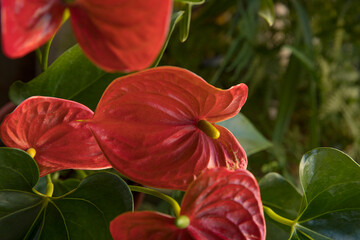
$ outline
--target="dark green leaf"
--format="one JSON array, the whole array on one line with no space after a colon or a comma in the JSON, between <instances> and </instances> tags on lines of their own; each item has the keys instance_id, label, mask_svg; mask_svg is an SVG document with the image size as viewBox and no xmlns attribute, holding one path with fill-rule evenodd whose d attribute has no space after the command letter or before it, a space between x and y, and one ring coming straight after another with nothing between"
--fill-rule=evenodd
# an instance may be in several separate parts
<instances>
[{"instance_id":1,"label":"dark green leaf","mask_svg":"<svg viewBox=\"0 0 360 240\"><path fill-rule=\"evenodd\" d=\"M36 164L29 154L23 151L18 149L6 148L0 148L0 190L12 189L13 190L31 191L32 187L38 182L39 176L39 171Z\"/></svg>"},{"instance_id":2,"label":"dark green leaf","mask_svg":"<svg viewBox=\"0 0 360 240\"><path fill-rule=\"evenodd\" d=\"M6 187L0 189L0 233L1 239L11 240L26 239L70 239L74 240L79 239L112 239L109 230L109 223L113 218L122 213L133 209L132 200L132 195L126 183L118 176L110 173L102 172L91 175L84 179L77 188L60 197L50 197L35 193L32 189L38 180L39 174L36 164L30 156L21 150L2 148L0 151L0 167L1 171L0 184ZM73 183L67 184L68 188ZM12 185L7 184L13 181ZM16 187L18 182L20 187Z\"/></svg>"},{"instance_id":3,"label":"dark green leaf","mask_svg":"<svg viewBox=\"0 0 360 240\"><path fill-rule=\"evenodd\" d=\"M266 226L266 240L288 240L289 238L289 232L291 232L291 228L289 226L283 225L273 220L267 216L265 214Z\"/></svg>"},{"instance_id":4,"label":"dark green leaf","mask_svg":"<svg viewBox=\"0 0 360 240\"><path fill-rule=\"evenodd\" d=\"M79 179L68 179L64 180L57 180L53 181L54 187L54 191L53 195L54 197L61 196L74 189L79 185L80 181Z\"/></svg>"},{"instance_id":5,"label":"dark green leaf","mask_svg":"<svg viewBox=\"0 0 360 240\"><path fill-rule=\"evenodd\" d=\"M10 99L16 104L18 104L28 97L36 95L57 97L67 99L75 99L85 91L92 87L92 85L102 84L103 78L109 78L113 79L122 74L109 74L100 69L88 60L78 45L75 45L63 54L43 73L28 83L24 83L20 81L15 82L11 87L9 93ZM87 105L87 101L93 102L93 97L91 96L86 97L82 96L81 99L83 104ZM101 96L104 87L97 89L96 93ZM109 84L108 80L105 84Z\"/></svg>"},{"instance_id":6,"label":"dark green leaf","mask_svg":"<svg viewBox=\"0 0 360 240\"><path fill-rule=\"evenodd\" d=\"M269 25L272 26L274 22L276 16L275 15L274 7L273 5L273 1L271 0L261 0L260 3L259 15L266 20Z\"/></svg>"},{"instance_id":7,"label":"dark green leaf","mask_svg":"<svg viewBox=\"0 0 360 240\"><path fill-rule=\"evenodd\" d=\"M269 207L279 214L287 218L291 219L295 219L298 215L302 199L302 194L289 182L280 175L276 173L269 173L261 179L259 183L262 199L263 204Z\"/></svg>"},{"instance_id":8,"label":"dark green leaf","mask_svg":"<svg viewBox=\"0 0 360 240\"><path fill-rule=\"evenodd\" d=\"M262 135L252 124L244 115L240 113L234 117L225 121L218 123L217 124L227 128L229 130L230 130L244 148L248 156L255 153L263 150L271 146L271 143L262 136Z\"/></svg>"},{"instance_id":9,"label":"dark green leaf","mask_svg":"<svg viewBox=\"0 0 360 240\"><path fill-rule=\"evenodd\" d=\"M289 233L290 239L317 239L321 240L336 239L357 239L360 235L360 166L347 155L338 150L330 148L317 148L305 154L302 159L299 170L300 182L304 191L304 195L302 201L303 205L300 209L301 211L295 220L290 224L292 229ZM272 176L275 180L269 181L269 176L266 176L260 183L264 204L274 208L282 207L281 211L277 211L277 213L284 216L289 208L289 203L283 203L283 207L280 205L282 201L276 198L275 196L291 201L289 194L284 191L280 197L281 190L275 188L284 188L284 182L279 181L279 177ZM281 222L280 218L273 217L273 221ZM269 229L270 232L274 232L274 229ZM273 196L272 200L269 196Z\"/></svg>"},{"instance_id":10,"label":"dark green leaf","mask_svg":"<svg viewBox=\"0 0 360 240\"><path fill-rule=\"evenodd\" d=\"M359 182L360 180L360 166L348 156L339 150L328 148L317 148L305 154L301 160L299 172L300 176L300 180L306 196L306 199L308 203L314 199L320 193L337 185L348 183Z\"/></svg>"}]
</instances>

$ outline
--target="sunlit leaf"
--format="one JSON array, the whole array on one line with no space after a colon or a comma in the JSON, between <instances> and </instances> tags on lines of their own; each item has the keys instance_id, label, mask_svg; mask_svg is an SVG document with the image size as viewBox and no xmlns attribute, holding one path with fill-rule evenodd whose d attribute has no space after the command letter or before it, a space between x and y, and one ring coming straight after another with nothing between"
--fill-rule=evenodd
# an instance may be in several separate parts
<instances>
[{"instance_id":1,"label":"sunlit leaf","mask_svg":"<svg viewBox=\"0 0 360 240\"><path fill-rule=\"evenodd\" d=\"M275 20L275 13L274 9L273 2L272 0L261 0L260 3L260 8L258 14L266 20L270 26L272 26Z\"/></svg>"},{"instance_id":2,"label":"sunlit leaf","mask_svg":"<svg viewBox=\"0 0 360 240\"><path fill-rule=\"evenodd\" d=\"M244 115L240 113L234 117L223 122L219 122L218 125L225 127L230 130L244 148L248 156L255 153L266 149L272 146L271 142L268 141L253 125Z\"/></svg>"}]
</instances>

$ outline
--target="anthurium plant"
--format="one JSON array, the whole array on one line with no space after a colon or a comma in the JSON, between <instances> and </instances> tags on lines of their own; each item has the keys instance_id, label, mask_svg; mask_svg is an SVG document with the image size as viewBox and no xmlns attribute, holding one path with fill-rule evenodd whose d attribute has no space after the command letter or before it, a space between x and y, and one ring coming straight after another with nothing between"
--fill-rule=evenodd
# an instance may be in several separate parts
<instances>
[{"instance_id":1,"label":"anthurium plant","mask_svg":"<svg viewBox=\"0 0 360 240\"><path fill-rule=\"evenodd\" d=\"M248 155L268 147L269 143L240 112L248 97L248 87L243 82L226 89L217 88L193 72L176 66L157 66L164 53L175 26L179 25L181 41L185 41L189 33L192 6L204 4L202 0L130 0L1 0L2 50L10 58L17 58L36 50L42 73L28 83L15 82L9 91L9 97L18 106L2 120L0 127L0 137L5 147L0 147L0 239L12 240L27 239L70 239L74 240L93 239L211 240L320 239L360 239L360 166L343 152L330 148L318 148L305 154L299 166L299 189L278 173L271 173L258 180L248 169ZM48 67L48 55L52 40L59 28L69 18L78 44L67 50ZM169 204L171 210L167 212L139 208L140 194L152 195ZM258 14L273 23L272 1L263 1ZM246 131L247 138L241 136Z\"/></svg>"}]
</instances>

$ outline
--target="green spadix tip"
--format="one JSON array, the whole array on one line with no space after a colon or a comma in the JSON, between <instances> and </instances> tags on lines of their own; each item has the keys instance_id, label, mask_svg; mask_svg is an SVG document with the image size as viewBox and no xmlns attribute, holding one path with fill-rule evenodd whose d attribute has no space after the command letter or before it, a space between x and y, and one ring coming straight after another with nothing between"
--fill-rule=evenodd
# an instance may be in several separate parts
<instances>
[{"instance_id":1,"label":"green spadix tip","mask_svg":"<svg viewBox=\"0 0 360 240\"><path fill-rule=\"evenodd\" d=\"M180 216L175 219L175 223L176 227L180 229L184 229L187 228L190 223L190 220L186 215L182 215Z\"/></svg>"},{"instance_id":2,"label":"green spadix tip","mask_svg":"<svg viewBox=\"0 0 360 240\"><path fill-rule=\"evenodd\" d=\"M205 120L199 120L197 124L198 128L203 131L206 135L213 139L218 139L220 137L220 133L219 130L215 129L217 128L209 122Z\"/></svg>"}]
</instances>

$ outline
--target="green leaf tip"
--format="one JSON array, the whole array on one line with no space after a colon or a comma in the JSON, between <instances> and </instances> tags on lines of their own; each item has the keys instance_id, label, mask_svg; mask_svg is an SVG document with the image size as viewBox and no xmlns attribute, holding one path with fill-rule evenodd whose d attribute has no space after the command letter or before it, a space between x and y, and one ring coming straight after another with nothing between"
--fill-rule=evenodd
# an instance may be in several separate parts
<instances>
[{"instance_id":1,"label":"green leaf tip","mask_svg":"<svg viewBox=\"0 0 360 240\"><path fill-rule=\"evenodd\" d=\"M270 27L271 26L272 26L274 22L275 18L275 13L274 9L273 2L272 0L261 0L260 7L258 14L263 18L266 20Z\"/></svg>"}]
</instances>

